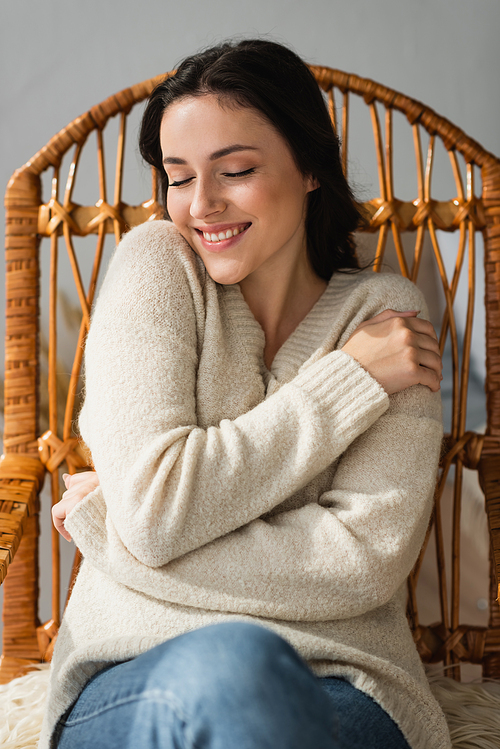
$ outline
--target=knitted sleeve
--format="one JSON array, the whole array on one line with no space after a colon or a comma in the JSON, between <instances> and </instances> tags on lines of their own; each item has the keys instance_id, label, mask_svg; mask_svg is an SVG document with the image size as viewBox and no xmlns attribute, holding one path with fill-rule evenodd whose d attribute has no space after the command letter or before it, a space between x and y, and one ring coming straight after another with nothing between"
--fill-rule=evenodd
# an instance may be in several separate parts
<instances>
[{"instance_id":1,"label":"knitted sleeve","mask_svg":"<svg viewBox=\"0 0 500 749\"><path fill-rule=\"evenodd\" d=\"M333 351L248 413L205 430L196 425L196 375L199 337L204 318L204 298L191 250L165 222L140 226L128 234L116 252L96 305L86 347L86 398L80 421L81 434L91 451L100 480L106 509L107 557L113 564L123 548L140 563L157 568L249 524L281 503L327 467L386 411L390 402L384 390L349 355ZM65 523L84 555L93 543L94 521L100 522L100 504L93 493L77 505Z\"/></svg>"},{"instance_id":2,"label":"knitted sleeve","mask_svg":"<svg viewBox=\"0 0 500 749\"><path fill-rule=\"evenodd\" d=\"M114 578L141 591L172 602L201 608L294 621L320 621L358 616L389 601L412 569L423 541L431 511L442 433L439 396L423 386L417 386L391 397L391 408L349 447L340 459L331 488L314 503L264 519L257 519L221 538L158 569L151 569L133 559L122 544L115 544L116 555L112 561L106 553L105 504L100 505L101 521L93 520L94 529L91 562L104 569Z\"/></svg>"}]
</instances>

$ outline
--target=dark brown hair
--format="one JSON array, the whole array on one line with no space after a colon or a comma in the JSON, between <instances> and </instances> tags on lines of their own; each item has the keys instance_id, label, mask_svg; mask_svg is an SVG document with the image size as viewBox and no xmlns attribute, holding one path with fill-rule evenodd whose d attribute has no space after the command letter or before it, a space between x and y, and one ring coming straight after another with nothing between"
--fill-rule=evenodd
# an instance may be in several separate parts
<instances>
[{"instance_id":1,"label":"dark brown hair","mask_svg":"<svg viewBox=\"0 0 500 749\"><path fill-rule=\"evenodd\" d=\"M253 108L263 114L287 142L293 154L298 168L303 175L316 177L320 187L309 194L306 220L307 248L311 265L318 276L328 281L335 271L359 268L352 235L362 219L342 170L338 141L333 129L323 96L309 68L293 51L277 43L259 39L223 43L187 58L179 65L176 73L159 84L150 97L142 119L139 144L143 158L158 170L162 198L166 209L168 179L163 167L160 143L160 128L163 115L168 106L184 97L213 94L241 106Z\"/></svg>"}]
</instances>

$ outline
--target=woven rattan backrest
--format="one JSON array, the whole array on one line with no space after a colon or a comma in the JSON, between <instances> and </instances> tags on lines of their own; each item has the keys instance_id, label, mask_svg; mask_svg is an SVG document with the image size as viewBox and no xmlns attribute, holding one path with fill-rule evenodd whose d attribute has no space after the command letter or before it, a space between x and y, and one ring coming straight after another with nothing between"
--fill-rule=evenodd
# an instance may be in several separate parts
<instances>
[{"instance_id":1,"label":"woven rattan backrest","mask_svg":"<svg viewBox=\"0 0 500 749\"><path fill-rule=\"evenodd\" d=\"M368 221L363 230L377 238L373 267L375 272L383 268L385 248L391 243L401 273L417 282L428 252L432 257L443 298L441 319L437 321L442 352L449 345L453 391L451 417L436 495L436 505L427 541L432 536L436 549L440 621L432 626L419 620L417 590L421 559L409 580L409 617L423 659L453 665L461 661L483 663L483 673L500 675L500 611L495 601L498 589L492 569L489 627L470 627L460 621L460 522L463 468L482 468L483 483L488 482L488 510L493 528L492 545L500 567L500 502L492 468L500 458L500 162L457 128L421 104L369 80L327 68L311 68L328 99L332 120L341 140L344 169L350 164L351 101L364 101L370 113L380 191L362 205ZM4 458L0 484L12 493L0 495L0 515L9 516L12 530L0 559L0 582L5 575L24 529L24 537L5 584L4 655L20 662L48 655L60 621L59 536L53 531L52 617L44 626L37 623L37 490L42 478L38 457L51 475L52 502L60 499L60 470L76 471L87 464L73 430L85 336L102 263L105 240L112 246L132 225L162 217L153 173L151 193L140 203L131 206L122 200L126 122L132 108L147 97L161 77L129 88L97 105L58 134L11 178L6 195L7 303ZM476 293L475 274L476 233L482 234L485 249L487 334L487 435L466 432L466 408L474 303ZM69 260L74 284L74 302L80 311L72 371L63 376L58 370L58 266L63 256ZM40 398L39 278L41 238L50 256L47 371L48 421L44 428L39 425ZM398 200L394 185L393 119L405 115L416 166L415 196L408 200ZM99 191L83 206L72 199L80 165L91 139L97 139L96 183ZM454 188L447 200L433 200L433 177L438 145L447 152ZM116 117L119 121L116 165L112 196L105 169L104 130ZM446 551L440 500L448 475L454 474L451 552ZM74 239L94 236L91 279L84 282ZM454 302L462 275L466 277L467 312L463 330L457 328ZM456 253L451 274L440 244L440 231L457 232ZM40 175L51 173L51 196L42 200ZM18 604L20 587L26 600Z\"/></svg>"}]
</instances>

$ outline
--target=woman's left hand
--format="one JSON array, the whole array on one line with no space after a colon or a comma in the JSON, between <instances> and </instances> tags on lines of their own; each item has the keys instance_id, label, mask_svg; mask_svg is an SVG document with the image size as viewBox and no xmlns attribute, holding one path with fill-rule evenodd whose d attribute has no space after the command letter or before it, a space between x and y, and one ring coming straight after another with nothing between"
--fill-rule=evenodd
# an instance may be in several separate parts
<instances>
[{"instance_id":1,"label":"woman's left hand","mask_svg":"<svg viewBox=\"0 0 500 749\"><path fill-rule=\"evenodd\" d=\"M437 335L431 323L418 317L418 311L399 312L391 309L387 309L372 318L361 323L341 349L360 363L385 390L390 395L419 384L427 386L433 392L438 392L442 378L442 363Z\"/></svg>"},{"instance_id":2,"label":"woman's left hand","mask_svg":"<svg viewBox=\"0 0 500 749\"><path fill-rule=\"evenodd\" d=\"M87 471L86 472L70 475L64 473L63 478L67 490L63 493L61 501L54 505L52 509L52 517L55 528L66 540L71 541L72 539L70 535L64 527L64 521L69 514L79 502L100 484L97 472Z\"/></svg>"}]
</instances>

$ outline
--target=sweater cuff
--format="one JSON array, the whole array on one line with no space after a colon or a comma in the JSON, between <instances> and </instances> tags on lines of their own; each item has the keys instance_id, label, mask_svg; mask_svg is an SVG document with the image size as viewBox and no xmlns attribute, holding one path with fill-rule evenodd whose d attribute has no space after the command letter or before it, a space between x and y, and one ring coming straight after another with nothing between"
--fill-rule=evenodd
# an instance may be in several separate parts
<instances>
[{"instance_id":1,"label":"sweater cuff","mask_svg":"<svg viewBox=\"0 0 500 749\"><path fill-rule=\"evenodd\" d=\"M353 357L342 351L334 351L301 371L292 383L318 401L318 410L327 418L333 429L338 430L339 421L345 429L353 434L352 439L363 432L389 408L389 397L385 390Z\"/></svg>"},{"instance_id":2,"label":"sweater cuff","mask_svg":"<svg viewBox=\"0 0 500 749\"><path fill-rule=\"evenodd\" d=\"M65 527L68 531L77 545L85 556L89 550L89 539L90 541L90 546L100 543L102 539L98 538L97 529L103 529L106 524L107 509L100 485L82 499L72 510L65 519Z\"/></svg>"}]
</instances>

